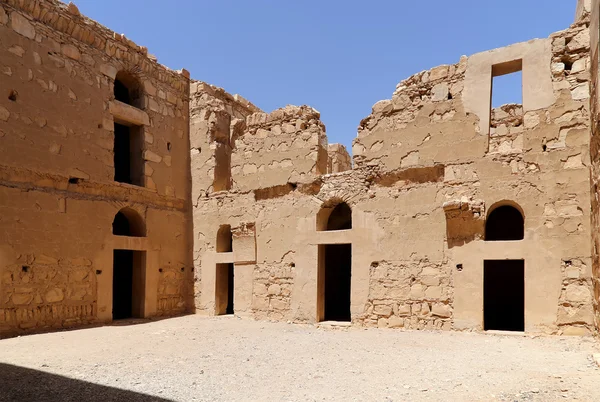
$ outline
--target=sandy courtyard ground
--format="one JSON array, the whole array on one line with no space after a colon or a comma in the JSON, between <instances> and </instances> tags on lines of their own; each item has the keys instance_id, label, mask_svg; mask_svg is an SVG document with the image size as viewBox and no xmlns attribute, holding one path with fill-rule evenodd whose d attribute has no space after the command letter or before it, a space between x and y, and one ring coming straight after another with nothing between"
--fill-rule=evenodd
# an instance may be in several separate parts
<instances>
[{"instance_id":1,"label":"sandy courtyard ground","mask_svg":"<svg viewBox=\"0 0 600 402\"><path fill-rule=\"evenodd\" d=\"M443 332L411 332L377 329L329 329L310 326L250 321L230 317L210 318L188 316L134 325L111 326L14 338L0 341L0 400L29 401L283 401L490 401L498 400L517 401L600 401L600 373L591 356L600 350L596 341L588 338L535 337Z\"/></svg>"}]
</instances>

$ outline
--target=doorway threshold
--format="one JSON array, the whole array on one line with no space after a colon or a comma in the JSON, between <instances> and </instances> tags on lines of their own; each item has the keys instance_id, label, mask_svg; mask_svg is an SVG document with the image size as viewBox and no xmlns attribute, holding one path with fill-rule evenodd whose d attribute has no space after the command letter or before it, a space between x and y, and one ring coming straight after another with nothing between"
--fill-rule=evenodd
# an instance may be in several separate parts
<instances>
[{"instance_id":1,"label":"doorway threshold","mask_svg":"<svg viewBox=\"0 0 600 402\"><path fill-rule=\"evenodd\" d=\"M351 327L352 323L349 321L322 321L317 324L318 327L337 328L344 328Z\"/></svg>"},{"instance_id":2,"label":"doorway threshold","mask_svg":"<svg viewBox=\"0 0 600 402\"><path fill-rule=\"evenodd\" d=\"M527 336L527 334L523 331L519 331L499 330L485 330L484 333L485 334L493 335L498 336L518 336L516 337L523 336Z\"/></svg>"}]
</instances>

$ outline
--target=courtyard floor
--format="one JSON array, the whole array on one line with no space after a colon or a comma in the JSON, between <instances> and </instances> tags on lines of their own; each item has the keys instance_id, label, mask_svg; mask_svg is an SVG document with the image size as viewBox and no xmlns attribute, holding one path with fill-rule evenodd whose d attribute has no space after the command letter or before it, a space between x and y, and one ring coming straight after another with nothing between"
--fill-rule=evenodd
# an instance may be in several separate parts
<instances>
[{"instance_id":1,"label":"courtyard floor","mask_svg":"<svg viewBox=\"0 0 600 402\"><path fill-rule=\"evenodd\" d=\"M229 317L207 318L196 315L130 325L119 325L29 336L0 340L0 400L29 401L327 401L505 401L600 401L600 370L593 361L592 354L600 351L598 343L592 338L535 337L525 336L351 328L331 329L306 325L260 322Z\"/></svg>"}]
</instances>

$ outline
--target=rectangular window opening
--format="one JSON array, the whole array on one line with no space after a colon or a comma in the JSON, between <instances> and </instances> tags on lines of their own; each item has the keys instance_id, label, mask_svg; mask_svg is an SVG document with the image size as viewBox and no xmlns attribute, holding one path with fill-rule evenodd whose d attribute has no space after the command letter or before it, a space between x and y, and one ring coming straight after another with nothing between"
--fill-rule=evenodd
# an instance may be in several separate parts
<instances>
[{"instance_id":1,"label":"rectangular window opening","mask_svg":"<svg viewBox=\"0 0 600 402\"><path fill-rule=\"evenodd\" d=\"M126 126L115 122L114 127L114 167L115 171L114 180L118 182L131 184L139 186L144 186L144 171L143 148L143 129L139 126Z\"/></svg>"},{"instance_id":2,"label":"rectangular window opening","mask_svg":"<svg viewBox=\"0 0 600 402\"><path fill-rule=\"evenodd\" d=\"M524 116L523 105L523 93L522 60L515 60L508 62L499 64L492 66L492 70L490 122L490 135L489 152L511 153L523 151L519 141L515 141L518 137L522 130Z\"/></svg>"}]
</instances>

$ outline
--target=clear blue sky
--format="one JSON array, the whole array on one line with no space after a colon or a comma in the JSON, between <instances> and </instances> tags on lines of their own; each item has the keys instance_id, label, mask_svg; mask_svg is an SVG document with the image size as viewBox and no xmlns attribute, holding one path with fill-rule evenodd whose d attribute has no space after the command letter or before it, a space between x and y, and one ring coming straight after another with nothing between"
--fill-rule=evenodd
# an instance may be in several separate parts
<instances>
[{"instance_id":1,"label":"clear blue sky","mask_svg":"<svg viewBox=\"0 0 600 402\"><path fill-rule=\"evenodd\" d=\"M288 104L312 106L321 112L321 117L327 128L329 143L340 142L350 147L360 120L368 115L374 102L391 97L397 83L415 73L443 64L457 63L462 54L467 55L535 38L547 37L550 33L567 28L574 20L576 0L429 0L361 0L162 0L75 0L81 12L149 49L162 64L174 69L187 68L192 77L224 88L231 93L238 93L267 112ZM494 103L505 103L512 100L503 94L515 89L508 84L494 91L499 96Z\"/></svg>"}]
</instances>

